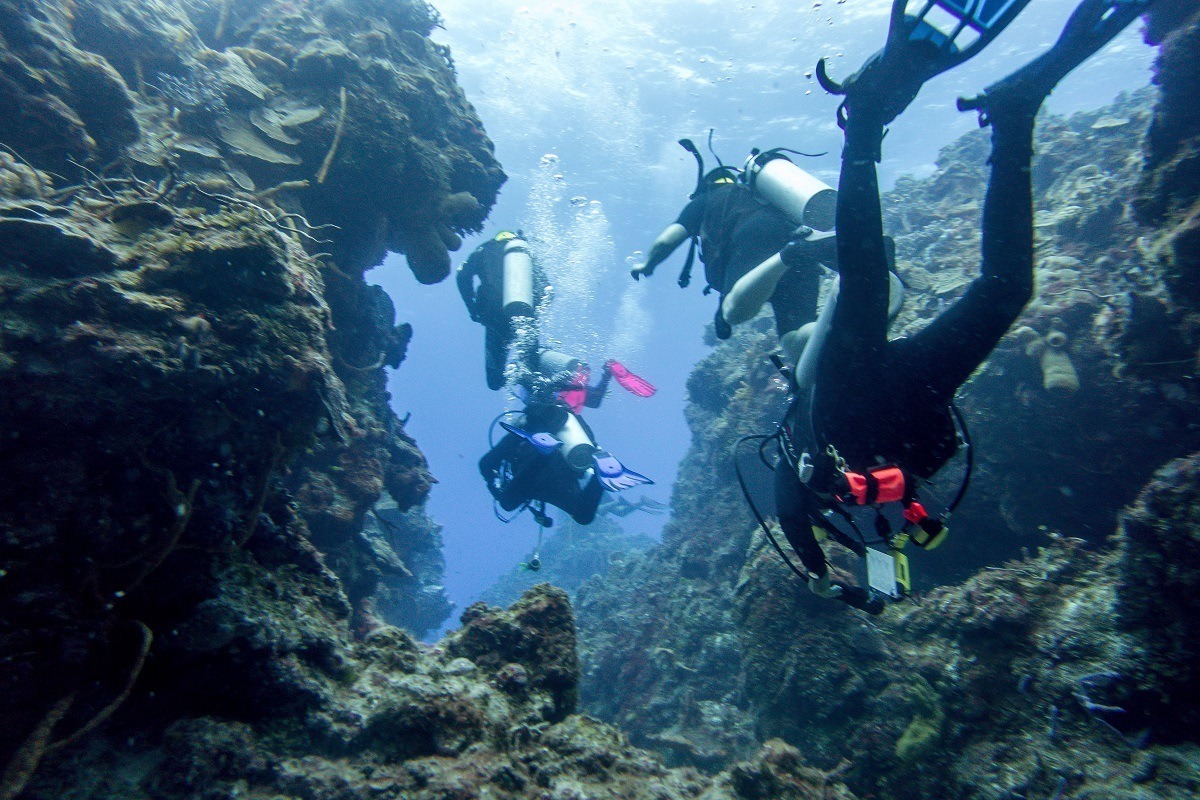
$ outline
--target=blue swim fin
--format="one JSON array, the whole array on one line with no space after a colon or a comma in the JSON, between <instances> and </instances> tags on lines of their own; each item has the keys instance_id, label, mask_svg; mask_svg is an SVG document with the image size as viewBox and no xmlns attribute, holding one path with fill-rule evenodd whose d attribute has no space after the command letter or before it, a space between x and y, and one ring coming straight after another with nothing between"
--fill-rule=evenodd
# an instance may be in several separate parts
<instances>
[{"instance_id":1,"label":"blue swim fin","mask_svg":"<svg viewBox=\"0 0 1200 800\"><path fill-rule=\"evenodd\" d=\"M1000 81L986 88L983 94L972 98L959 98L958 110L980 110L980 126L989 125L992 106L1004 103L1005 96L1018 99L1023 96L1035 102L1035 109L1066 75L1110 41L1152 6L1153 0L1082 0L1069 18L1059 38L1051 49Z\"/></svg>"},{"instance_id":2,"label":"blue swim fin","mask_svg":"<svg viewBox=\"0 0 1200 800\"><path fill-rule=\"evenodd\" d=\"M959 56L957 63L967 60L994 39L1020 12L1030 0L926 0L920 12L911 18L913 27L908 36L910 40L928 39L943 48L952 48ZM941 24L937 24L931 16L935 8L941 10L948 18Z\"/></svg>"},{"instance_id":3,"label":"blue swim fin","mask_svg":"<svg viewBox=\"0 0 1200 800\"><path fill-rule=\"evenodd\" d=\"M549 454L561 447L562 442L549 433L540 432L532 434L503 421L498 424L508 432L524 440L530 444L541 454Z\"/></svg>"},{"instance_id":4,"label":"blue swim fin","mask_svg":"<svg viewBox=\"0 0 1200 800\"><path fill-rule=\"evenodd\" d=\"M627 469L616 457L605 451L599 449L594 456L594 462L596 473L602 485L610 491L617 492L639 485L650 485L654 483L651 479L634 471Z\"/></svg>"},{"instance_id":5,"label":"blue swim fin","mask_svg":"<svg viewBox=\"0 0 1200 800\"><path fill-rule=\"evenodd\" d=\"M824 57L818 62L816 74L819 83L828 93L848 96L858 85L857 99L862 108L872 108L886 125L906 108L925 81L970 59L985 47L1023 10L1030 0L893 0L889 30L885 46L866 61L858 71L840 83L829 77ZM847 103L843 103L838 112L839 124L844 127ZM914 15L907 12L910 4L920 8Z\"/></svg>"}]
</instances>

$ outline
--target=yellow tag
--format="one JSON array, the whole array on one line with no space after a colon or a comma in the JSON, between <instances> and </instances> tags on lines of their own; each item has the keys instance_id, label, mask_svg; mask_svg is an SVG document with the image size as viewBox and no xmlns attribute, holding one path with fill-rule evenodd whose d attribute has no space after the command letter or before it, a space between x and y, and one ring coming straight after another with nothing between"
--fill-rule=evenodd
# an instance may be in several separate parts
<instances>
[{"instance_id":1,"label":"yellow tag","mask_svg":"<svg viewBox=\"0 0 1200 800\"><path fill-rule=\"evenodd\" d=\"M505 241L517 238L517 234L513 232L509 231L501 231L494 237L496 241Z\"/></svg>"},{"instance_id":2,"label":"yellow tag","mask_svg":"<svg viewBox=\"0 0 1200 800\"><path fill-rule=\"evenodd\" d=\"M732 178L728 177L722 177L714 180L711 182L715 185L722 184L731 184L736 182Z\"/></svg>"},{"instance_id":3,"label":"yellow tag","mask_svg":"<svg viewBox=\"0 0 1200 800\"><path fill-rule=\"evenodd\" d=\"M892 549L892 555L895 566L895 579L897 584L903 589L905 594L911 593L911 584L908 560L905 554L897 549Z\"/></svg>"}]
</instances>

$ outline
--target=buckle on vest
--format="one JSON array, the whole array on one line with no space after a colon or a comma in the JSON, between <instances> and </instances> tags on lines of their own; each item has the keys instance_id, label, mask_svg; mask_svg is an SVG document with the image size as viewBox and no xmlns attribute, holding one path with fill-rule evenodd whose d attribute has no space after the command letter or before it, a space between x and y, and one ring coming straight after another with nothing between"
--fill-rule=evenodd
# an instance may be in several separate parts
<instances>
[{"instance_id":1,"label":"buckle on vest","mask_svg":"<svg viewBox=\"0 0 1200 800\"><path fill-rule=\"evenodd\" d=\"M808 452L804 451L801 455L797 463L796 469L799 480L804 484L808 484L811 480L815 470L815 467Z\"/></svg>"}]
</instances>

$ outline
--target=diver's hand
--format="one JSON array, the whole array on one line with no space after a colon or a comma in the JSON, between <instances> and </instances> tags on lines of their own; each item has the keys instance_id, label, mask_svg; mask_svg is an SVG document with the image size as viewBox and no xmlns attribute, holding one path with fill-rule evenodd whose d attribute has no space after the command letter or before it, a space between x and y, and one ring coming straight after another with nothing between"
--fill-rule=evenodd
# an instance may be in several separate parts
<instances>
[{"instance_id":1,"label":"diver's hand","mask_svg":"<svg viewBox=\"0 0 1200 800\"><path fill-rule=\"evenodd\" d=\"M648 278L653 275L655 268L647 263L636 264L630 271L631 277L635 280L637 280L644 276Z\"/></svg>"},{"instance_id":2,"label":"diver's hand","mask_svg":"<svg viewBox=\"0 0 1200 800\"><path fill-rule=\"evenodd\" d=\"M832 583L829 573L819 577L810 576L808 580L808 586L813 593L823 598L830 599L838 598L843 593L843 587Z\"/></svg>"}]
</instances>

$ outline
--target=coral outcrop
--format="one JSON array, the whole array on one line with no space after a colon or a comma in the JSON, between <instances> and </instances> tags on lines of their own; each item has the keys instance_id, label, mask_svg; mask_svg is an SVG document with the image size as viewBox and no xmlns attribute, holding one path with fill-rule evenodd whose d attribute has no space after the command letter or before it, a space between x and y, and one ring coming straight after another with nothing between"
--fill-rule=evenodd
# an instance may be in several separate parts
<instances>
[{"instance_id":1,"label":"coral outcrop","mask_svg":"<svg viewBox=\"0 0 1200 800\"><path fill-rule=\"evenodd\" d=\"M534 588L507 612L480 604L467 610L461 627L433 648L423 647L401 630L384 626L358 641L329 639L319 620L329 612L309 605L312 585L297 573L282 571L268 594L227 595L215 602L196 628L178 631L177 638L212 643L231 639L242 645L244 670L270 658L285 668L273 671L268 695L225 698L233 707L173 721L158 741L135 736L84 749L40 773L28 789L29 797L61 797L66 786L94 797L196 798L277 797L431 800L449 797L679 799L731 800L754 797L854 800L837 776L806 767L796 749L774 741L754 757L713 778L688 770L668 770L647 753L633 748L616 729L571 713L577 672L571 611L564 592L544 585ZM146 695L133 699L142 714L151 714L161 699ZM212 676L195 688L209 693L221 689ZM307 615L298 619L290 612L297 601ZM130 766L118 773L108 766L118 760Z\"/></svg>"},{"instance_id":2,"label":"coral outcrop","mask_svg":"<svg viewBox=\"0 0 1200 800\"><path fill-rule=\"evenodd\" d=\"M380 629L371 601L382 581L396 619L424 634L448 616L436 528L419 509L433 481L421 452L389 407L383 367L400 365L412 330L397 321L390 297L362 277L390 249L404 249L421 280L436 281L459 234L480 225L504 177L475 115L457 87L448 54L426 38L438 17L425 3L84 0L0 3L0 359L0 460L7 477L0 491L0 650L3 678L0 797L11 798L41 774L27 795L210 796L202 773L185 788L159 776L121 774L103 762L131 747L153 762L170 740L255 765L252 749L229 751L257 725L300 725L307 707L331 709L317 738L352 749L344 724L354 712L323 698L349 679L356 640ZM400 531L363 526L392 516Z\"/></svg>"},{"instance_id":3,"label":"coral outcrop","mask_svg":"<svg viewBox=\"0 0 1200 800\"><path fill-rule=\"evenodd\" d=\"M1193 316L1200 310L1200 179L1200 112L1193 101L1195 91L1200 87L1200 70L1194 56L1200 48L1200 12L1191 2L1166 3L1156 14L1150 33L1164 42L1156 66L1154 80L1162 92L1147 136L1143 174L1136 197L1135 207L1140 219L1159 228L1150 241L1149 247L1162 271L1172 300ZM1194 344L1197 336L1195 319L1182 326Z\"/></svg>"}]
</instances>

